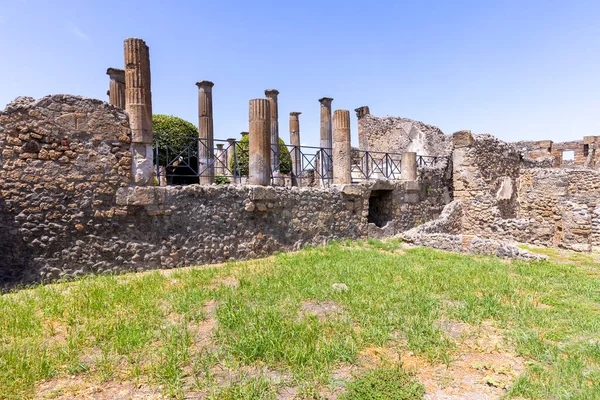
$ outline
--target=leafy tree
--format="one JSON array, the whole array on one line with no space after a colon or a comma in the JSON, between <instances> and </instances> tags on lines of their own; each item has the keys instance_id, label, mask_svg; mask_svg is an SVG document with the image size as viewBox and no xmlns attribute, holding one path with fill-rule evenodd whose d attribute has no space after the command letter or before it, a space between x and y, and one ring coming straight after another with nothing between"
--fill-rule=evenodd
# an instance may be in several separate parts
<instances>
[{"instance_id":1,"label":"leafy tree","mask_svg":"<svg viewBox=\"0 0 600 400\"><path fill-rule=\"evenodd\" d=\"M165 166L168 161L172 161L175 156L189 147L192 157L197 157L197 142L198 132L196 127L191 123L178 117L159 114L154 114L152 118L152 123L154 134L158 135L153 143L153 147L156 152L156 146L158 143L159 152L159 165ZM171 160L167 160L167 149ZM187 150L183 157L187 159Z\"/></svg>"},{"instance_id":2,"label":"leafy tree","mask_svg":"<svg viewBox=\"0 0 600 400\"><path fill-rule=\"evenodd\" d=\"M240 141L236 142L236 153L238 165L236 169L235 159L233 156L230 162L230 170L243 176L248 176L249 172L249 135L244 135ZM279 138L279 169L282 174L289 174L292 170L292 161L287 147L283 139Z\"/></svg>"}]
</instances>

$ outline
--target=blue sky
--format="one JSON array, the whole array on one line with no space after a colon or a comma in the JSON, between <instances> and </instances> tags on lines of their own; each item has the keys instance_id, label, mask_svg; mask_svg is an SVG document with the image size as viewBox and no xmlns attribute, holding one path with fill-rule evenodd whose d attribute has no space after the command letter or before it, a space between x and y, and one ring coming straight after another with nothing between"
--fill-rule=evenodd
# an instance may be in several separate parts
<instances>
[{"instance_id":1,"label":"blue sky","mask_svg":"<svg viewBox=\"0 0 600 400\"><path fill-rule=\"evenodd\" d=\"M235 137L248 126L248 99L263 97L265 88L279 89L280 135L287 143L289 111L301 111L302 143L318 144L320 96L334 97L333 109L351 109L367 104L375 116L404 116L438 126L447 134L463 129L492 134L506 141L551 139L557 141L581 139L585 135L600 135L600 1L513 0L443 1L252 1L54 0L0 0L0 108L21 94L36 97L58 93L71 93L105 100L108 86L107 67L123 67L123 40L128 37L141 37L150 45L154 112L177 115L197 124L197 80L214 81L214 121L216 138ZM356 119L353 111L353 144L357 144Z\"/></svg>"}]
</instances>

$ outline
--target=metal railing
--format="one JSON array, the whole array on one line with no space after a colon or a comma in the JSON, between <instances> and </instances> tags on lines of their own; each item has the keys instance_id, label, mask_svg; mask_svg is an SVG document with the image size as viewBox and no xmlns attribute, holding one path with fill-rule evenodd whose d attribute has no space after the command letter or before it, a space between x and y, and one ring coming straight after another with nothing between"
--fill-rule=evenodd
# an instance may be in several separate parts
<instances>
[{"instance_id":1,"label":"metal railing","mask_svg":"<svg viewBox=\"0 0 600 400\"><path fill-rule=\"evenodd\" d=\"M352 182L359 182L374 179L383 179L396 180L400 179L402 154L399 154L352 149Z\"/></svg>"},{"instance_id":2,"label":"metal railing","mask_svg":"<svg viewBox=\"0 0 600 400\"><path fill-rule=\"evenodd\" d=\"M208 139L186 136L155 135L153 147L157 184L161 186L168 185L182 185L200 183L203 177L209 182L242 184L247 182L249 162L249 144L247 140L234 140ZM280 144L279 151L271 147L271 156L277 155L278 160L275 171L271 170L271 185L329 186L333 180L333 170L332 149L308 146L296 146ZM356 183L376 179L400 180L402 154L389 153L352 149L352 181ZM445 157L425 156L417 156L417 167L437 167Z\"/></svg>"},{"instance_id":3,"label":"metal railing","mask_svg":"<svg viewBox=\"0 0 600 400\"><path fill-rule=\"evenodd\" d=\"M274 174L272 169L271 171L272 184L281 184L281 175L289 174L292 185L302 182L302 186L310 186L318 184L322 186L327 186L331 184L333 177L333 171L332 149L308 146L279 145L278 168L279 174ZM274 156L273 150L270 156Z\"/></svg>"},{"instance_id":4,"label":"metal railing","mask_svg":"<svg viewBox=\"0 0 600 400\"><path fill-rule=\"evenodd\" d=\"M202 177L209 177L213 174L215 183L245 183L249 172L249 142L242 140L234 140L208 139L184 136L155 135L153 148L157 182L159 186L170 185L181 185L199 183ZM293 184L300 181L303 186L319 185L328 186L332 181L332 166L331 149L307 146L280 145L276 173L271 169L271 184L276 185ZM271 155L276 157L276 151L272 147Z\"/></svg>"},{"instance_id":5,"label":"metal railing","mask_svg":"<svg viewBox=\"0 0 600 400\"><path fill-rule=\"evenodd\" d=\"M431 156L419 156L418 154L417 159L417 167L421 168L426 167L434 167L439 166L441 162L447 160L447 157Z\"/></svg>"}]
</instances>

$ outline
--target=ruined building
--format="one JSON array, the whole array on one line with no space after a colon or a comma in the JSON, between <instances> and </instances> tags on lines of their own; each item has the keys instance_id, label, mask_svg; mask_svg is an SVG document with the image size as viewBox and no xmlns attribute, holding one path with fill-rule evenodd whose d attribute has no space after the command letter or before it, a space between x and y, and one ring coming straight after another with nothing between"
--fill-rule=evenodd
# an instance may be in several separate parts
<instances>
[{"instance_id":1,"label":"ruined building","mask_svg":"<svg viewBox=\"0 0 600 400\"><path fill-rule=\"evenodd\" d=\"M213 130L212 92L219 87L208 81L198 81L198 138L163 146L152 130L152 103L149 48L141 39L126 39L124 49L124 70L109 68L109 103L70 95L55 95L37 99L19 97L0 112L0 286L96 273L144 270L258 257L282 250L293 250L307 244L319 245L335 239L358 239L399 235L415 243L451 250L529 258L534 256L514 245L518 242L588 251L600 247L600 185L597 136L570 143L535 142L505 143L491 136L462 131L448 136L435 127L405 118L375 118L367 107L358 107L359 147L350 146L350 111L332 109L334 98L320 98L321 132L319 147L300 147L300 111L289 112L289 145L274 145L281 136L276 89L267 90L264 97L249 101L249 129L243 140L219 137ZM184 172L197 183L187 185L172 184Z\"/></svg>"}]
</instances>

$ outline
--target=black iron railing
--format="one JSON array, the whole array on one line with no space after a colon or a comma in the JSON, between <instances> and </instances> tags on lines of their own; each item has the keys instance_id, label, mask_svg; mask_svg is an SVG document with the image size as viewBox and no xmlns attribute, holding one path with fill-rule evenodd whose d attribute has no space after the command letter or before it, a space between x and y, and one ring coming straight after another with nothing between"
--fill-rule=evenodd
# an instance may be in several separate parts
<instances>
[{"instance_id":1,"label":"black iron railing","mask_svg":"<svg viewBox=\"0 0 600 400\"><path fill-rule=\"evenodd\" d=\"M291 182L302 182L303 186L308 186L319 183L323 186L329 185L332 181L333 174L332 165L332 150L327 148L304 146L280 145L279 150L278 163L275 171L279 171L279 175L271 169L271 176L273 183L278 184L282 175L289 175ZM274 157L274 151L270 154Z\"/></svg>"},{"instance_id":2,"label":"black iron railing","mask_svg":"<svg viewBox=\"0 0 600 400\"><path fill-rule=\"evenodd\" d=\"M418 154L417 159L417 167L421 168L424 167L434 167L439 166L440 162L441 162L447 159L447 157L431 156L419 156Z\"/></svg>"},{"instance_id":3,"label":"black iron railing","mask_svg":"<svg viewBox=\"0 0 600 400\"><path fill-rule=\"evenodd\" d=\"M402 154L368 151L352 149L352 176L353 182L359 182L372 179L383 179L396 180L400 179L401 164Z\"/></svg>"},{"instance_id":4,"label":"black iron railing","mask_svg":"<svg viewBox=\"0 0 600 400\"><path fill-rule=\"evenodd\" d=\"M249 140L238 140L204 139L196 137L161 135L155 135L154 146L154 163L156 170L157 185L181 185L197 183L245 183L248 176L249 156ZM275 185L328 186L333 182L333 170L332 149L307 146L296 146L280 144L279 149L271 148L271 156L277 158L277 163L271 169L271 183ZM352 149L352 180L356 182L378 179L400 180L402 154L367 151ZM446 157L417 156L417 167L434 167Z\"/></svg>"}]
</instances>

